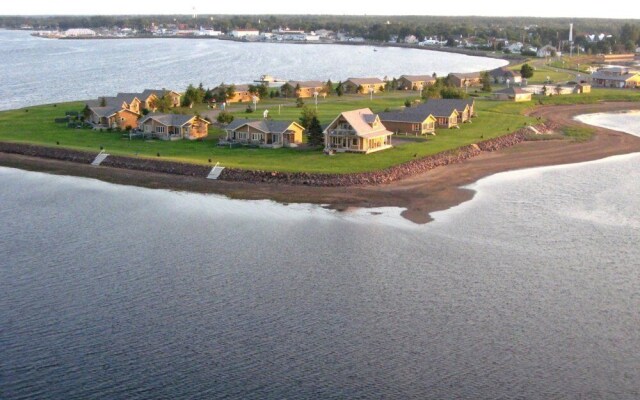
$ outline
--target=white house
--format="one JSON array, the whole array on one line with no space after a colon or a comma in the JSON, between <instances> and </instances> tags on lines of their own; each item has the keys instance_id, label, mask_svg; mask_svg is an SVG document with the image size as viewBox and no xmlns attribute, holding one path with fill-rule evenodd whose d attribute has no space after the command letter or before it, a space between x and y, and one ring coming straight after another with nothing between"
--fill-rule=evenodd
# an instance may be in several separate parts
<instances>
[{"instance_id":1,"label":"white house","mask_svg":"<svg viewBox=\"0 0 640 400\"><path fill-rule=\"evenodd\" d=\"M537 51L537 57L543 58L547 57L556 56L561 56L562 54L561 52L557 51L557 50L554 46L548 45L546 45L542 47Z\"/></svg>"},{"instance_id":2,"label":"white house","mask_svg":"<svg viewBox=\"0 0 640 400\"><path fill-rule=\"evenodd\" d=\"M243 29L236 29L238 30L233 30L230 32L230 36L236 38L253 37L251 36L256 37L260 35L259 31L257 30Z\"/></svg>"}]
</instances>

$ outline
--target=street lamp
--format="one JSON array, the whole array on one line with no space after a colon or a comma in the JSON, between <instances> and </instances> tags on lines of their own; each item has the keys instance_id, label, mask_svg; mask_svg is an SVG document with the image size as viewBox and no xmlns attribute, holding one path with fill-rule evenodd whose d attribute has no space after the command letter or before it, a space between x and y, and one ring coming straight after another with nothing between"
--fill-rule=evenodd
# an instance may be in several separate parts
<instances>
[{"instance_id":1,"label":"street lamp","mask_svg":"<svg viewBox=\"0 0 640 400\"><path fill-rule=\"evenodd\" d=\"M254 95L253 97L252 95L253 105L254 111L257 110L257 102L259 98L258 97Z\"/></svg>"},{"instance_id":2,"label":"street lamp","mask_svg":"<svg viewBox=\"0 0 640 400\"><path fill-rule=\"evenodd\" d=\"M371 102L373 98L374 88L369 88L370 98Z\"/></svg>"},{"instance_id":3,"label":"street lamp","mask_svg":"<svg viewBox=\"0 0 640 400\"><path fill-rule=\"evenodd\" d=\"M317 112L318 106L318 96L320 94L316 91L314 91L313 94L315 102L315 108Z\"/></svg>"}]
</instances>

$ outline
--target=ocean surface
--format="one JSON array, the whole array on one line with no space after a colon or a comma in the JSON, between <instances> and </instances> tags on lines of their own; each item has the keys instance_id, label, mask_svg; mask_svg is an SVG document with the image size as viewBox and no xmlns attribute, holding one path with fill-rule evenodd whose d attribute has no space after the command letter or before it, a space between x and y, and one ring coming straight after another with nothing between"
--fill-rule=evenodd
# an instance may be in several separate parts
<instances>
[{"instance_id":1,"label":"ocean surface","mask_svg":"<svg viewBox=\"0 0 640 400\"><path fill-rule=\"evenodd\" d=\"M121 186L93 180L0 168L0 399L161 399L168 398L283 399L287 398L360 399L391 398L438 399L640 399L640 153L581 164L540 168L497 174L470 185L478 193L472 201L434 215L435 222L418 226L400 217L401 210L393 208L342 213L310 205L283 205L267 201L228 200L224 197ZM592 123L639 133L640 113L600 114L582 117Z\"/></svg>"},{"instance_id":2,"label":"ocean surface","mask_svg":"<svg viewBox=\"0 0 640 400\"><path fill-rule=\"evenodd\" d=\"M0 110L41 104L93 98L124 92L141 91L146 88L169 88L183 92L190 83L197 85L201 82L206 87L214 87L222 83L251 83L265 73L281 79L302 80L344 80L350 77L398 77L403 74L433 74L443 75L453 72L470 72L492 69L508 64L504 60L414 49L395 48L364 46L288 44L276 43L242 43L212 39L137 39L115 40L60 40L31 37L28 31L0 31Z\"/></svg>"}]
</instances>

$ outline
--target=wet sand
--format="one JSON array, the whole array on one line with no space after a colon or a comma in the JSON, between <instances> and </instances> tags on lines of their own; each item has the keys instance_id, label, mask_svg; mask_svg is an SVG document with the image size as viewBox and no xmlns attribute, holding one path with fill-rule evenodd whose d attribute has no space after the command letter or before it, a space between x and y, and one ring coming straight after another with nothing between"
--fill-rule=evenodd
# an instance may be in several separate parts
<instances>
[{"instance_id":1,"label":"wet sand","mask_svg":"<svg viewBox=\"0 0 640 400\"><path fill-rule=\"evenodd\" d=\"M428 172L386 185L343 187L336 188L215 181L191 177L104 167L93 167L89 165L4 153L0 153L0 165L28 170L93 178L108 182L154 188L219 194L238 199L268 199L283 203L307 203L322 204L334 209L347 211L354 208L371 207L399 207L407 209L401 215L417 224L431 221L430 213L446 209L472 199L474 191L460 188L482 178L496 173L525 168L590 161L616 155L640 152L640 138L625 133L594 127L596 132L591 140L579 143L566 140L550 140L528 141L509 148L494 152L487 152L464 162L436 168ZM537 108L530 115L541 117L560 126L586 126L573 119L574 115L631 110L640 110L640 103L611 102L588 105L546 106Z\"/></svg>"}]
</instances>

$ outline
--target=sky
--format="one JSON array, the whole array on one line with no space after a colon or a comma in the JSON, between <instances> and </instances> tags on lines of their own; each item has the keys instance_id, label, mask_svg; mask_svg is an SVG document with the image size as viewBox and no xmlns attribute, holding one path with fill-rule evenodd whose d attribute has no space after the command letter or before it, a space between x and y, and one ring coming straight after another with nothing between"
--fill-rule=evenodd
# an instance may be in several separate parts
<instances>
[{"instance_id":1,"label":"sky","mask_svg":"<svg viewBox=\"0 0 640 400\"><path fill-rule=\"evenodd\" d=\"M219 0L181 0L177 1L155 0L115 0L96 2L89 0L0 0L0 15L87 15L144 14L192 14L194 7L198 14L285 14L386 15L453 15L563 17L572 18L625 18L640 19L640 8L630 6L600 7L599 2L588 0L539 0L531 2L524 2L497 0L459 0L453 1L405 0L397 3L380 0L252 0L229 1Z\"/></svg>"}]
</instances>

